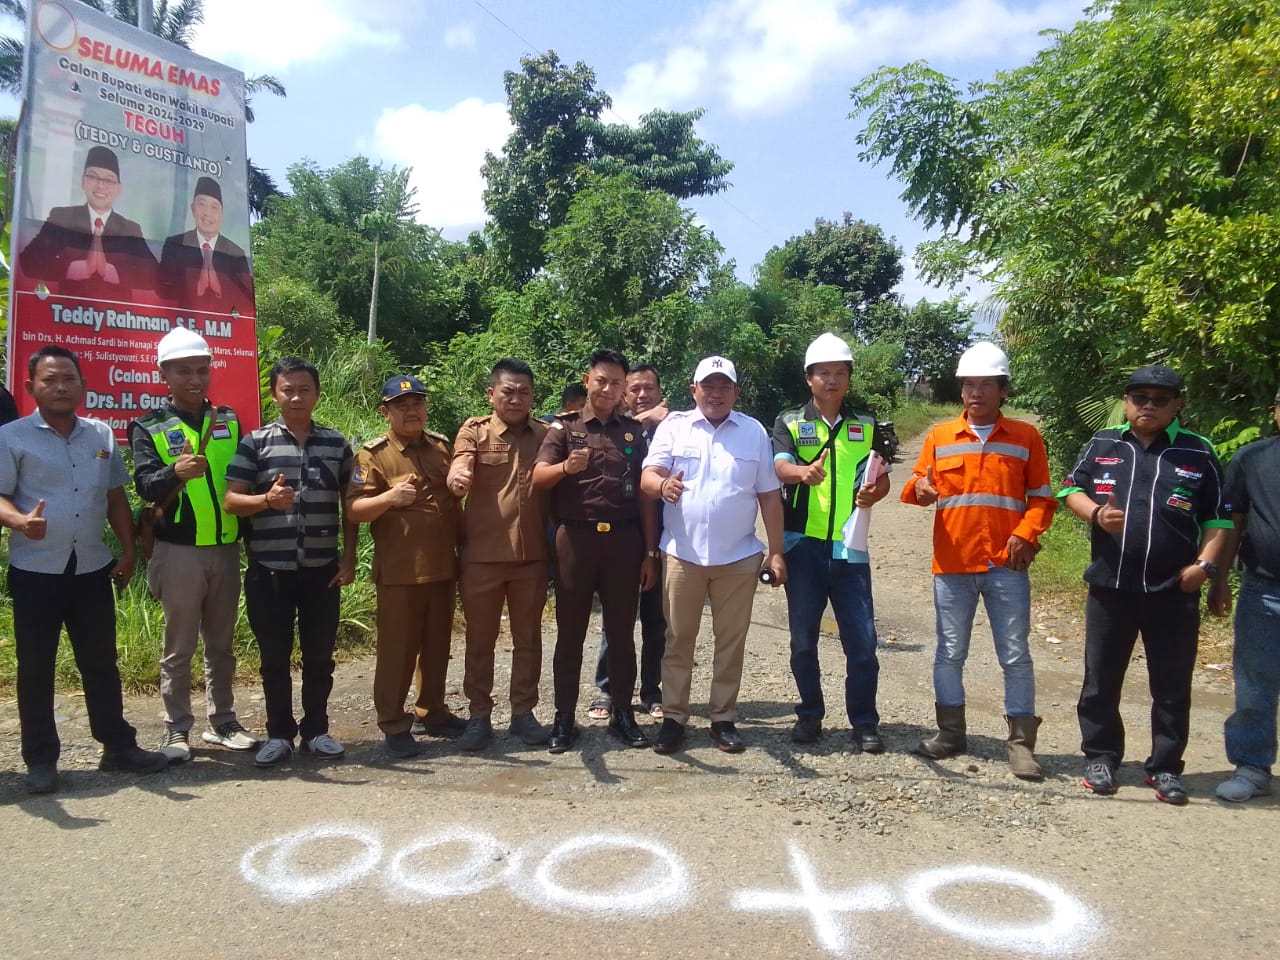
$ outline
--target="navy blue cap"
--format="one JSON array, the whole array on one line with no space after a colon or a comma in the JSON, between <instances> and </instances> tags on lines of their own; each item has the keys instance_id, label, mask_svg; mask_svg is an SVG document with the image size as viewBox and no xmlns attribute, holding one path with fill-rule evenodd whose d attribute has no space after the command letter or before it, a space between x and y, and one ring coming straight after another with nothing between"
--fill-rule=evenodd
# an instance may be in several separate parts
<instances>
[{"instance_id":1,"label":"navy blue cap","mask_svg":"<svg viewBox=\"0 0 1280 960\"><path fill-rule=\"evenodd\" d=\"M420 379L410 374L398 374L389 378L384 384L381 394L381 401L386 402L407 395L414 395L427 396L427 389Z\"/></svg>"},{"instance_id":2,"label":"navy blue cap","mask_svg":"<svg viewBox=\"0 0 1280 960\"><path fill-rule=\"evenodd\" d=\"M1142 387L1151 387L1168 389L1176 393L1181 393L1184 385L1182 377L1175 371L1167 366L1156 364L1140 367L1132 373L1126 385L1125 392Z\"/></svg>"}]
</instances>

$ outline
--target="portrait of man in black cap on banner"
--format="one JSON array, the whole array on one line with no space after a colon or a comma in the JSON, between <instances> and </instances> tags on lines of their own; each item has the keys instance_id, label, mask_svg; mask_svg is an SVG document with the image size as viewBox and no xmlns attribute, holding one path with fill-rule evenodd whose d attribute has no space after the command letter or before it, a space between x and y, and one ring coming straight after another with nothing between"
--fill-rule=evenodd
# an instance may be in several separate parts
<instances>
[{"instance_id":1,"label":"portrait of man in black cap on banner","mask_svg":"<svg viewBox=\"0 0 1280 960\"><path fill-rule=\"evenodd\" d=\"M214 179L202 175L197 181L191 206L195 229L168 238L165 242L160 261L161 296L182 307L224 313L253 314L253 288L250 268L243 249L222 235L223 209L221 186Z\"/></svg>"},{"instance_id":2,"label":"portrait of man in black cap on banner","mask_svg":"<svg viewBox=\"0 0 1280 960\"><path fill-rule=\"evenodd\" d=\"M86 155L81 181L86 203L52 209L36 235L19 254L19 267L24 275L47 283L52 294L116 301L129 301L133 290L154 290L156 261L144 238L139 224L122 216L115 209L123 188L119 162L115 153L104 146L93 146Z\"/></svg>"}]
</instances>

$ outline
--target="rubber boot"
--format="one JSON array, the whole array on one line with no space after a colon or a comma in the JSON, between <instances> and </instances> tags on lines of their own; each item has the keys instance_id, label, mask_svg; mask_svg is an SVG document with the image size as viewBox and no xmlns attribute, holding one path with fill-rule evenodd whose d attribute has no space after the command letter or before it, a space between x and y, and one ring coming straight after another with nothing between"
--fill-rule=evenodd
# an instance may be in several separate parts
<instances>
[{"instance_id":1,"label":"rubber boot","mask_svg":"<svg viewBox=\"0 0 1280 960\"><path fill-rule=\"evenodd\" d=\"M935 703L935 708L939 731L934 736L921 740L917 746L916 752L930 759L941 759L954 756L965 752L967 748L965 710L965 705L945 706Z\"/></svg>"},{"instance_id":2,"label":"rubber boot","mask_svg":"<svg viewBox=\"0 0 1280 960\"><path fill-rule=\"evenodd\" d=\"M1044 777L1043 770L1034 757L1037 731L1042 721L1040 717L1032 716L1007 717L1009 735L1007 743L1010 771L1020 779L1031 781L1041 781Z\"/></svg>"}]
</instances>

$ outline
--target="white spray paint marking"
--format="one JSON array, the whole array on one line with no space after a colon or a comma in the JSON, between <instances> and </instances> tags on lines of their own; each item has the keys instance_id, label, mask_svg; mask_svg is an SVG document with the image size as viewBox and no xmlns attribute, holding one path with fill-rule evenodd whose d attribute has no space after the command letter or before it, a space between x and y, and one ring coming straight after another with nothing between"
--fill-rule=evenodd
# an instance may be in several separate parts
<instances>
[{"instance_id":1,"label":"white spray paint marking","mask_svg":"<svg viewBox=\"0 0 1280 960\"><path fill-rule=\"evenodd\" d=\"M512 869L511 853L500 841L488 834L463 828L450 828L417 840L397 852L388 865L385 876L392 888L422 901L473 894L496 885L506 879ZM427 871L412 868L409 862L415 855L450 844L465 844L471 846L471 853L461 864L448 871Z\"/></svg>"},{"instance_id":2,"label":"white spray paint marking","mask_svg":"<svg viewBox=\"0 0 1280 960\"><path fill-rule=\"evenodd\" d=\"M904 885L907 904L921 919L947 932L985 946L1051 955L1062 955L1080 951L1097 933L1099 925L1084 905L1055 884L1021 872L985 866L957 866L927 871L909 878ZM1051 908L1051 916L1041 924L1018 926L993 924L983 918L958 916L938 906L932 898L941 887L965 883L994 884L1021 888L1042 898Z\"/></svg>"},{"instance_id":3,"label":"white spray paint marking","mask_svg":"<svg viewBox=\"0 0 1280 960\"><path fill-rule=\"evenodd\" d=\"M742 911L807 913L815 935L820 945L832 953L843 954L848 950L847 924L841 922L840 915L864 911L888 910L899 902L886 886L876 884L840 891L827 892L820 885L814 866L796 842L788 842L791 871L799 888L797 892L781 890L745 890L735 893L732 900L734 908Z\"/></svg>"},{"instance_id":4,"label":"white spray paint marking","mask_svg":"<svg viewBox=\"0 0 1280 960\"><path fill-rule=\"evenodd\" d=\"M272 898L286 902L293 902L310 899L348 886L372 871L382 857L382 843L377 834L359 827L342 825L321 825L294 834L261 843L249 849L241 859L240 867L243 877ZM353 841L363 847L348 862L325 872L308 875L299 873L291 862L292 855L303 845L314 841L336 839ZM258 869L258 859L268 851L272 851L264 867Z\"/></svg>"},{"instance_id":5,"label":"white spray paint marking","mask_svg":"<svg viewBox=\"0 0 1280 960\"><path fill-rule=\"evenodd\" d=\"M590 913L616 916L622 914L640 914L675 908L687 898L690 884L687 869L676 855L658 843L643 838L612 834L601 834L575 837L560 843L542 858L533 874L534 889L549 905ZM556 876L564 866L576 858L598 850L639 850L653 857L653 865L641 874L624 877L616 887L583 889L565 886Z\"/></svg>"}]
</instances>

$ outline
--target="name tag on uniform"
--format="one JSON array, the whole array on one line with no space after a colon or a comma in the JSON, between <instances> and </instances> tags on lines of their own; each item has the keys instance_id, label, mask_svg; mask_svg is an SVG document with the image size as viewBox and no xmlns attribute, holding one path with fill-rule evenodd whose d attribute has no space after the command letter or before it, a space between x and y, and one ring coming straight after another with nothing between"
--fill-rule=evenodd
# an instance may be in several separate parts
<instances>
[{"instance_id":1,"label":"name tag on uniform","mask_svg":"<svg viewBox=\"0 0 1280 960\"><path fill-rule=\"evenodd\" d=\"M94 456L98 459L106 460L110 459L110 454L108 450L104 449L96 452Z\"/></svg>"},{"instance_id":2,"label":"name tag on uniform","mask_svg":"<svg viewBox=\"0 0 1280 960\"><path fill-rule=\"evenodd\" d=\"M847 440L855 442L860 442L864 440L864 425L859 422L848 423L847 430Z\"/></svg>"},{"instance_id":3,"label":"name tag on uniform","mask_svg":"<svg viewBox=\"0 0 1280 960\"><path fill-rule=\"evenodd\" d=\"M801 438L817 438L816 423L804 421L800 423L798 427L798 436Z\"/></svg>"},{"instance_id":4,"label":"name tag on uniform","mask_svg":"<svg viewBox=\"0 0 1280 960\"><path fill-rule=\"evenodd\" d=\"M231 435L229 425L221 421L214 424L211 431L211 439L230 439Z\"/></svg>"}]
</instances>

